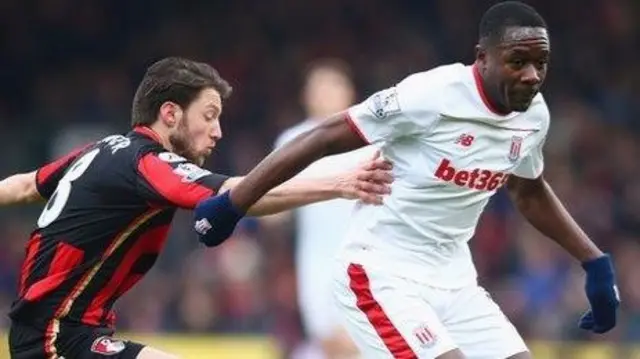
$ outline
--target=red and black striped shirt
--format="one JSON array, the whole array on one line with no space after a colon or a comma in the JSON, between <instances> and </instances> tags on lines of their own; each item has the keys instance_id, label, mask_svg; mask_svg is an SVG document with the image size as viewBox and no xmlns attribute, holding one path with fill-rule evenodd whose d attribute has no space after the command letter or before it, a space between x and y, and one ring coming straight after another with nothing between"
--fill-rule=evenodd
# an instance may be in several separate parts
<instances>
[{"instance_id":1,"label":"red and black striped shirt","mask_svg":"<svg viewBox=\"0 0 640 359\"><path fill-rule=\"evenodd\" d=\"M19 285L19 295L9 314L13 320L36 325L47 331L54 331L60 321L97 326L112 326L115 318L111 308L116 300L138 282L154 263L165 242L171 221L177 208L191 209L201 200L214 194L229 177L209 172L162 148L154 131L140 126L126 135L114 135L75 151L39 169L36 176L38 192L48 201L28 242Z\"/></svg>"}]
</instances>

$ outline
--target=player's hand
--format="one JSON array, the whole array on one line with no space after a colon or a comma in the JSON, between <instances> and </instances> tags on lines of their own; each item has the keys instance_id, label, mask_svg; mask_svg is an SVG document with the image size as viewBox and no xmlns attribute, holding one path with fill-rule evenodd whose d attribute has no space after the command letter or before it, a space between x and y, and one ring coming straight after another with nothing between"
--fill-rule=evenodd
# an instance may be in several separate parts
<instances>
[{"instance_id":1,"label":"player's hand","mask_svg":"<svg viewBox=\"0 0 640 359\"><path fill-rule=\"evenodd\" d=\"M617 310L620 304L620 300L615 278L615 273L612 262L608 254L603 256L583 263L582 265L587 274L585 290L591 309L584 314L580 320L580 328L591 331L595 333L604 333L615 327L616 323Z\"/></svg>"},{"instance_id":2,"label":"player's hand","mask_svg":"<svg viewBox=\"0 0 640 359\"><path fill-rule=\"evenodd\" d=\"M246 214L234 206L229 197L230 190L218 195L207 199L200 202L194 210L195 217L194 222L194 227L199 236L199 241L209 247L217 246L222 243L232 235L237 224Z\"/></svg>"},{"instance_id":3,"label":"player's hand","mask_svg":"<svg viewBox=\"0 0 640 359\"><path fill-rule=\"evenodd\" d=\"M390 185L393 181L392 171L392 163L382 158L380 151L376 151L372 159L368 161L355 170L344 175L338 178L338 189L342 198L351 199L358 199L368 204L382 204L383 196L389 194L391 191Z\"/></svg>"}]
</instances>

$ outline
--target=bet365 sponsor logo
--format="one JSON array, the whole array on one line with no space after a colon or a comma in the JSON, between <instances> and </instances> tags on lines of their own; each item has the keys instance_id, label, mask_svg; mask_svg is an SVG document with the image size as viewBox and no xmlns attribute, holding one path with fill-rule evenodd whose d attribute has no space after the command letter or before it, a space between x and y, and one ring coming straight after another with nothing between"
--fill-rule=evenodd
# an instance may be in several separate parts
<instances>
[{"instance_id":1,"label":"bet365 sponsor logo","mask_svg":"<svg viewBox=\"0 0 640 359\"><path fill-rule=\"evenodd\" d=\"M449 159L442 159L438 167L435 172L435 176L440 179L447 182L451 182L458 186L473 189L491 191L499 189L507 180L509 175L502 172L494 172L489 170L477 168L472 170L466 170L454 168Z\"/></svg>"}]
</instances>

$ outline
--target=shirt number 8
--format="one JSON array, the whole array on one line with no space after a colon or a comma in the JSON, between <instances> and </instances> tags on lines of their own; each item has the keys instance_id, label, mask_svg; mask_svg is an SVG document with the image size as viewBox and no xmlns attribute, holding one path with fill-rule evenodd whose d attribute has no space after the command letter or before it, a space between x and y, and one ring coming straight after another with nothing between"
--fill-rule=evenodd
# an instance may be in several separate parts
<instances>
[{"instance_id":1,"label":"shirt number 8","mask_svg":"<svg viewBox=\"0 0 640 359\"><path fill-rule=\"evenodd\" d=\"M64 208L68 200L72 186L72 182L76 180L84 173L100 151L101 149L97 148L82 156L77 160L60 180L56 189L52 196L50 197L37 222L38 228L44 228L56 220Z\"/></svg>"}]
</instances>

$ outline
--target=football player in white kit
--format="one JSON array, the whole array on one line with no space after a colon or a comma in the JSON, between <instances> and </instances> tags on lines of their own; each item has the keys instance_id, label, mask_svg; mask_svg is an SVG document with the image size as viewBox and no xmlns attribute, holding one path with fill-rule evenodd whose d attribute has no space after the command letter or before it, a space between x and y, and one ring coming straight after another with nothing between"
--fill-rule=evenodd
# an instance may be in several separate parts
<instances>
[{"instance_id":1,"label":"football player in white kit","mask_svg":"<svg viewBox=\"0 0 640 359\"><path fill-rule=\"evenodd\" d=\"M491 196L505 184L517 209L539 231L559 244L581 264L586 273L585 292L591 306L578 324L585 330L602 333L614 328L619 303L612 261L586 235L567 212L543 177L543 146L549 127L550 113L539 90L545 78L550 54L550 42L545 22L533 8L519 2L509 1L494 5L482 17L475 63L469 67L459 63L442 66L409 76L396 85L375 94L341 114L333 116L266 158L234 190L210 200L197 213L197 217L207 217L218 229L202 236L203 240L221 242L248 206L274 186L288 179L320 157L352 150L370 143L380 144L384 156L394 164L395 181L382 206L361 205L354 213L335 273L335 293L348 330L365 358L522 359L532 357L521 336L477 282L475 269L467 242L473 235L480 215Z\"/></svg>"},{"instance_id":2,"label":"football player in white kit","mask_svg":"<svg viewBox=\"0 0 640 359\"><path fill-rule=\"evenodd\" d=\"M331 267L340 244L345 237L348 222L355 202L338 199L302 207L294 210L296 247L295 262L297 279L298 299L303 325L311 345L309 351L305 352L305 358L312 357L331 359L345 359L357 357L358 351L350 337L344 329L334 300L331 271L326 269ZM348 65L337 59L319 59L310 64L306 72L302 100L308 118L283 132L276 140L275 149L279 148L303 133L312 129L326 117L345 110L354 103L356 94ZM347 153L326 157L312 164L296 177L305 177L324 176L350 168L354 168L373 157L376 149L373 145ZM287 215L283 213L266 219L272 221L276 218L283 220Z\"/></svg>"}]
</instances>

